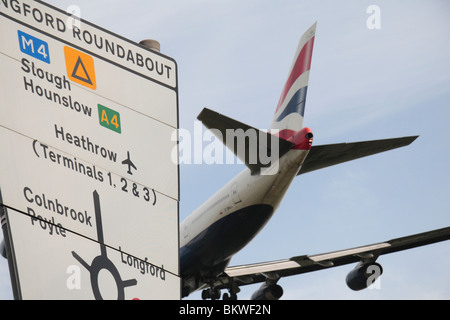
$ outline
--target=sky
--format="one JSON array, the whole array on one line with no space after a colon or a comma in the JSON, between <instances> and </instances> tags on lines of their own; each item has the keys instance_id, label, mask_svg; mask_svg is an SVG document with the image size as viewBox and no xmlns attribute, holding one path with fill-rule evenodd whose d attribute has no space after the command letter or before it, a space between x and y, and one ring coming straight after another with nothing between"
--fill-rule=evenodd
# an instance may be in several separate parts
<instances>
[{"instance_id":1,"label":"sky","mask_svg":"<svg viewBox=\"0 0 450 320\"><path fill-rule=\"evenodd\" d=\"M137 42L150 38L160 41L161 52L175 59L178 67L179 128L193 130L197 115L206 107L258 128L265 129L269 127L298 42L303 32L317 21L317 27L303 124L311 128L314 134L314 145L420 135L410 146L303 175L295 179L278 211L251 243L232 258L230 266L283 259L306 254L311 255L375 243L413 234L450 226L450 125L450 45L448 38L450 27L450 4L447 0L381 1L351 1L245 0L210 1L200 0L178 1L55 0L47 2L65 10L72 5L77 6L83 19ZM345 276L354 267L349 265L281 279L279 283L284 289L284 299L450 299L450 241L378 257L384 272L376 288L353 293L345 284ZM202 164L183 164L180 169L180 221L244 168L242 164ZM0 298L12 299L6 260L0 259ZM239 298L247 300L259 285L242 287ZM372 11L367 11L372 4L377 6L379 15L374 29ZM199 293L189 298L200 299Z\"/></svg>"}]
</instances>

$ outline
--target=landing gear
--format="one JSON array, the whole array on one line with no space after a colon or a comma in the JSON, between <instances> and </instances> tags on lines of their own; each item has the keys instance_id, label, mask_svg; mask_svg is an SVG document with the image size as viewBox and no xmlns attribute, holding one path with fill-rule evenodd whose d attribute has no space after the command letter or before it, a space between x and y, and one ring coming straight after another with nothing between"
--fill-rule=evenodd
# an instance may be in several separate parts
<instances>
[{"instance_id":1,"label":"landing gear","mask_svg":"<svg viewBox=\"0 0 450 320\"><path fill-rule=\"evenodd\" d=\"M205 300L207 299L216 300L220 299L221 295L221 293L220 289L213 288L209 288L202 291L202 299Z\"/></svg>"},{"instance_id":2,"label":"landing gear","mask_svg":"<svg viewBox=\"0 0 450 320\"><path fill-rule=\"evenodd\" d=\"M230 279L229 285L228 287L229 293L225 293L223 296L223 300L237 300L237 293L241 291L240 290L239 286L234 283L233 279Z\"/></svg>"},{"instance_id":3,"label":"landing gear","mask_svg":"<svg viewBox=\"0 0 450 320\"><path fill-rule=\"evenodd\" d=\"M221 295L221 290L214 287L209 288L202 291L202 299L205 300L207 299L216 300L220 299ZM222 300L237 300L237 294L240 290L239 286L235 285L232 281L229 285L228 289L229 293L224 293L222 298L224 299Z\"/></svg>"},{"instance_id":4,"label":"landing gear","mask_svg":"<svg viewBox=\"0 0 450 320\"><path fill-rule=\"evenodd\" d=\"M208 299L215 300L219 300L221 296L221 292L220 289L210 288L211 289L206 289L202 291L202 299L204 300ZM237 293L236 293L231 290L230 291L229 293L224 293L222 298L224 299L222 300L237 300Z\"/></svg>"},{"instance_id":5,"label":"landing gear","mask_svg":"<svg viewBox=\"0 0 450 320\"><path fill-rule=\"evenodd\" d=\"M237 300L237 295L236 293L232 293L228 294L229 293L224 293L223 298L223 300Z\"/></svg>"}]
</instances>

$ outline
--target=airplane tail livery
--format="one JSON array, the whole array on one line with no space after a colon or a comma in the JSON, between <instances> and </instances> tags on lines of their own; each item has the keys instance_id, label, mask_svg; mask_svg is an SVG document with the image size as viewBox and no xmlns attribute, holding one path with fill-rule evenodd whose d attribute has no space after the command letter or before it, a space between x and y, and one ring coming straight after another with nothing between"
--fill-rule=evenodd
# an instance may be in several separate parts
<instances>
[{"instance_id":1,"label":"airplane tail livery","mask_svg":"<svg viewBox=\"0 0 450 320\"><path fill-rule=\"evenodd\" d=\"M180 225L180 274L182 278L182 297L187 296L198 290L202 290L202 298L218 299L221 295L220 290L225 288L230 292L224 294L223 299L236 299L241 286L256 283L262 283L261 287L252 295L252 299L279 299L283 289L276 283L283 277L309 272L351 263L357 263L355 269L350 272L346 280L349 287L354 290L364 289L371 284L366 280L373 274L366 272L372 267L379 268L381 275L381 267L376 261L380 255L450 239L450 227L370 245L323 254L297 256L289 259L232 267L228 267L232 256L253 239L266 224L277 210L295 177L308 172L408 145L418 136L379 140L312 146L312 131L302 125L316 28L316 23L302 35L276 109L269 132L265 132L206 108L198 115L198 119L247 166L242 172L232 179L197 209L184 219Z\"/></svg>"},{"instance_id":2,"label":"airplane tail livery","mask_svg":"<svg viewBox=\"0 0 450 320\"><path fill-rule=\"evenodd\" d=\"M316 23L303 34L300 40L285 84L280 97L271 126L271 130L278 129L280 138L288 139L293 133L302 129L308 83L316 28Z\"/></svg>"}]
</instances>

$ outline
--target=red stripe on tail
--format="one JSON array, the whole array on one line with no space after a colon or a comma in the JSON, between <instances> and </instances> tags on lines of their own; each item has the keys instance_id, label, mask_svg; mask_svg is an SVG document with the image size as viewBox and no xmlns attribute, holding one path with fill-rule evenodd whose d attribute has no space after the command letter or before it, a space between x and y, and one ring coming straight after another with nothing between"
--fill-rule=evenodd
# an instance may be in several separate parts
<instances>
[{"instance_id":1,"label":"red stripe on tail","mask_svg":"<svg viewBox=\"0 0 450 320\"><path fill-rule=\"evenodd\" d=\"M315 37L312 37L309 41L305 43L299 54L294 66L292 69L291 73L288 78L281 94L276 111L277 111L283 102L288 92L295 81L306 71L310 70L313 46Z\"/></svg>"}]
</instances>

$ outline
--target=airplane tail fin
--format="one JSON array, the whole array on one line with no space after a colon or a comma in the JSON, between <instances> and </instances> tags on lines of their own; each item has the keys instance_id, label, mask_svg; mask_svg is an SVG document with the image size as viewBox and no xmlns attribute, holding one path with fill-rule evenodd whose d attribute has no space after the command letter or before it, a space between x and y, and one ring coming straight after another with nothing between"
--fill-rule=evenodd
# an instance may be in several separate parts
<instances>
[{"instance_id":1,"label":"airplane tail fin","mask_svg":"<svg viewBox=\"0 0 450 320\"><path fill-rule=\"evenodd\" d=\"M316 28L316 22L302 36L300 40L291 66L288 75L286 82L281 94L271 126L271 132L276 134L275 130L279 130L278 135L279 137L287 140L297 132L302 129L306 96L308 84L310 67Z\"/></svg>"}]
</instances>

